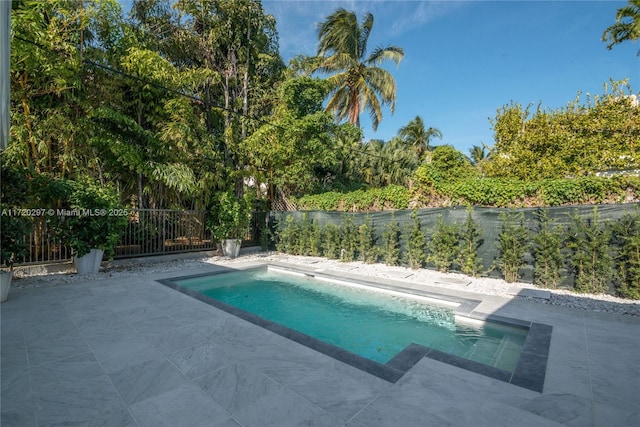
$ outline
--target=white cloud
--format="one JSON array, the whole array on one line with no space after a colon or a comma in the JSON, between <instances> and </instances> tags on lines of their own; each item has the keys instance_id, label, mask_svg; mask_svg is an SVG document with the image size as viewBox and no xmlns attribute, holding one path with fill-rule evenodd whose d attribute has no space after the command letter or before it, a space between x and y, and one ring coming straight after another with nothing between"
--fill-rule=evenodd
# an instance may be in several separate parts
<instances>
[{"instance_id":1,"label":"white cloud","mask_svg":"<svg viewBox=\"0 0 640 427\"><path fill-rule=\"evenodd\" d=\"M393 4L393 20L389 31L392 35L397 36L422 26L434 20L444 16L470 3L469 1L448 1L442 0L440 1L416 1L386 2L388 4Z\"/></svg>"},{"instance_id":2,"label":"white cloud","mask_svg":"<svg viewBox=\"0 0 640 427\"><path fill-rule=\"evenodd\" d=\"M382 27L385 34L395 37L419 27L471 3L470 1L457 1L445 0L431 1L357 0L264 0L263 4L265 11L274 15L277 21L277 26L280 38L280 49L283 57L288 58L298 54L314 55L317 44L317 24L323 20L338 8L342 8L355 11L359 18L366 12L371 12L376 20L375 32L380 33Z\"/></svg>"}]
</instances>

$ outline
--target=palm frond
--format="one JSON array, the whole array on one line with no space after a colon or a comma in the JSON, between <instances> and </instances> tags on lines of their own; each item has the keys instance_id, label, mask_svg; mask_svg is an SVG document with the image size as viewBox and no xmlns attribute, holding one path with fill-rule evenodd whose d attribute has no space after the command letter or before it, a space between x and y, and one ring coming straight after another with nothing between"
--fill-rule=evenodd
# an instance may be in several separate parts
<instances>
[{"instance_id":1,"label":"palm frond","mask_svg":"<svg viewBox=\"0 0 640 427\"><path fill-rule=\"evenodd\" d=\"M366 60L365 59L365 64L370 65L378 65L387 60L393 61L396 65L396 67L400 63L404 56L404 50L399 47L395 46L379 47L381 46L375 48Z\"/></svg>"},{"instance_id":2,"label":"palm frond","mask_svg":"<svg viewBox=\"0 0 640 427\"><path fill-rule=\"evenodd\" d=\"M366 52L367 48L368 39L370 35L373 26L374 20L374 16L370 13L366 13L363 19L363 22L360 28L359 34L358 47L358 57L359 59L363 58Z\"/></svg>"}]
</instances>

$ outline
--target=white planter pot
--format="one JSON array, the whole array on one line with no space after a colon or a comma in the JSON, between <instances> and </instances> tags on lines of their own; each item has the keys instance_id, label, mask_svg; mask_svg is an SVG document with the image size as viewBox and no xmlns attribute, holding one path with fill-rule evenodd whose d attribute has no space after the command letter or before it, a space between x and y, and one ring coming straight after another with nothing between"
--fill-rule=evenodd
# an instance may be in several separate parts
<instances>
[{"instance_id":1,"label":"white planter pot","mask_svg":"<svg viewBox=\"0 0 640 427\"><path fill-rule=\"evenodd\" d=\"M0 303L7 300L13 275L13 271L0 271Z\"/></svg>"},{"instance_id":2,"label":"white planter pot","mask_svg":"<svg viewBox=\"0 0 640 427\"><path fill-rule=\"evenodd\" d=\"M81 257L74 257L73 261L77 272L79 275L90 274L99 272L99 270L103 257L104 251L100 249L92 249L89 253Z\"/></svg>"},{"instance_id":3,"label":"white planter pot","mask_svg":"<svg viewBox=\"0 0 640 427\"><path fill-rule=\"evenodd\" d=\"M223 255L233 259L239 256L241 244L241 239L226 239L222 241L222 247Z\"/></svg>"}]
</instances>

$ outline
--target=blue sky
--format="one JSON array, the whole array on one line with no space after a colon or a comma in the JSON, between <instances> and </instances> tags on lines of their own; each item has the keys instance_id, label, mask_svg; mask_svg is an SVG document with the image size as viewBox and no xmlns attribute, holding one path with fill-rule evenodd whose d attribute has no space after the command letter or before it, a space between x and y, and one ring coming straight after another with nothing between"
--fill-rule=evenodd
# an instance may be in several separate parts
<instances>
[{"instance_id":1,"label":"blue sky","mask_svg":"<svg viewBox=\"0 0 640 427\"><path fill-rule=\"evenodd\" d=\"M405 57L397 69L393 64L387 67L394 75L397 85L397 102L394 116L388 109L383 111L383 119L376 132L372 131L367 113L361 116L365 138L389 140L405 125L417 115L422 116L426 125L441 129L444 139L432 141L436 144L449 144L466 153L474 145L493 145L493 133L488 117L494 117L498 108L513 101L525 105L542 103L543 107L554 109L562 107L575 98L578 93L602 94L605 81L628 78L634 92L640 92L640 58L636 54L640 48L640 43L626 42L608 51L601 39L603 31L614 22L617 9L625 5L627 1L389 1L369 1L361 0L341 1L267 0L262 2L265 11L275 16L280 39L280 51L285 61L298 54L314 55L317 47L317 24L339 7L357 12L359 19L366 12L371 12L376 20L369 41L369 49L379 45L396 45L405 49Z\"/></svg>"}]
</instances>

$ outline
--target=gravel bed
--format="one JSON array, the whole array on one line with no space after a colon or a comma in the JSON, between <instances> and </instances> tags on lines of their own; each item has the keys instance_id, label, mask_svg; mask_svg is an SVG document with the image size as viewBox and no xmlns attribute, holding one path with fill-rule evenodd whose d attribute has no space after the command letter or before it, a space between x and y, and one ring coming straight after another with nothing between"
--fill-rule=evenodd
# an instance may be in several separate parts
<instances>
[{"instance_id":1,"label":"gravel bed","mask_svg":"<svg viewBox=\"0 0 640 427\"><path fill-rule=\"evenodd\" d=\"M186 271L204 267L209 264L228 265L258 261L273 261L305 266L309 268L348 272L362 276L383 277L394 280L415 283L427 283L432 287L437 287L487 295L525 299L541 303L599 312L617 313L632 316L640 316L640 301L629 300L602 294L576 294L566 290L544 290L550 293L549 299L517 295L524 290L535 291L540 289L528 283L508 283L500 279L483 277L475 278L456 273L442 273L426 269L414 270L403 267L393 267L380 264L365 264L361 262L344 263L324 258L295 256L272 253L261 253L249 255L244 255L234 260L221 257L181 259L167 262L153 263L149 261L123 260L103 265L100 273L80 276L76 274L62 273L22 277L17 273L11 287L26 288L64 285L111 278L143 276L174 271L182 273Z\"/></svg>"}]
</instances>

